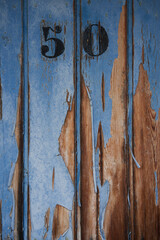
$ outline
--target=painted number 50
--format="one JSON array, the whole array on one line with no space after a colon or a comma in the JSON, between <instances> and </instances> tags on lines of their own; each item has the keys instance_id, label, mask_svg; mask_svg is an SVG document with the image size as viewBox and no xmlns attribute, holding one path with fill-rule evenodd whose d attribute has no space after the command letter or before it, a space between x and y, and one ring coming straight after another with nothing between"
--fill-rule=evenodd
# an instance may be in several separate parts
<instances>
[{"instance_id":1,"label":"painted number 50","mask_svg":"<svg viewBox=\"0 0 160 240\"><path fill-rule=\"evenodd\" d=\"M107 50L108 46L108 42L109 42L107 33L103 27L97 24L90 24L85 30L83 34L83 44L84 50L88 55L93 56L97 56L101 55ZM63 53L65 49L64 44L60 39L56 38L52 38L48 37L50 31L55 33L57 34L61 33L62 30L60 26L56 26L54 30L50 27L42 27L44 40L47 45L42 45L41 49L41 53L44 57L49 58L55 58L59 56ZM47 54L50 50L51 47L51 49L51 51L55 53L53 55L49 55ZM52 41L54 41L54 46L52 45ZM50 49L49 47L49 42L50 44ZM53 50L54 47L54 52Z\"/></svg>"}]
</instances>

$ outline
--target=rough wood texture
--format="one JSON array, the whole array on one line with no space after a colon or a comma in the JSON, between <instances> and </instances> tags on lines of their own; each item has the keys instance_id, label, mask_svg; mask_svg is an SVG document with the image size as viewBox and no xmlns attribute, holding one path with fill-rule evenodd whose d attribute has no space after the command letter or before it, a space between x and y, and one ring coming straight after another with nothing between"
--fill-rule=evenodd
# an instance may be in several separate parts
<instances>
[{"instance_id":1,"label":"rough wood texture","mask_svg":"<svg viewBox=\"0 0 160 240\"><path fill-rule=\"evenodd\" d=\"M94 188L93 169L92 152L93 154L92 143L92 122L91 111L90 100L88 94L89 89L86 89L86 88L83 77L82 76L81 83L81 191L80 189L81 195L81 239L87 240L90 239L94 240L96 239L97 229L96 216L97 218L97 211L96 194Z\"/></svg>"},{"instance_id":2,"label":"rough wood texture","mask_svg":"<svg viewBox=\"0 0 160 240\"><path fill-rule=\"evenodd\" d=\"M69 210L60 205L56 205L56 207L54 211L53 223L52 232L52 240L58 240L61 235L62 235L68 230L69 226Z\"/></svg>"},{"instance_id":3,"label":"rough wood texture","mask_svg":"<svg viewBox=\"0 0 160 240\"><path fill-rule=\"evenodd\" d=\"M14 205L15 203L14 210L15 208L14 215L14 238L18 240L18 239L22 239L23 235L22 229L23 215L23 195L22 191L23 173L23 128L22 117L23 119L22 113L23 115L22 108L23 104L22 97L22 82L21 82L19 90L18 100L17 109L17 116L15 128L15 137L16 139L19 152L18 154L17 163L16 161L13 177L12 182L10 187L13 188L14 196Z\"/></svg>"},{"instance_id":4,"label":"rough wood texture","mask_svg":"<svg viewBox=\"0 0 160 240\"><path fill-rule=\"evenodd\" d=\"M112 100L111 137L105 147L104 149L102 125L99 125L98 135L101 136L100 139L101 144L98 143L100 151L101 165L104 169L100 170L101 173L101 179L102 177L101 184L108 180L110 184L110 192L109 199L105 213L104 220L104 230L105 236L107 240L120 239L127 239L127 218L128 214L127 205L127 195L126 160L126 146L125 137L127 133L127 90L126 67L127 62L126 49L126 43L127 39L126 32L126 6L123 6L122 11L120 18L118 33L118 58L114 62L110 83L111 87L109 95Z\"/></svg>"},{"instance_id":5,"label":"rough wood texture","mask_svg":"<svg viewBox=\"0 0 160 240\"><path fill-rule=\"evenodd\" d=\"M156 113L151 107L151 98L152 94L150 90L150 84L148 78L147 72L144 68L142 62L139 67L139 78L138 83L133 101L133 107L134 113L133 117L134 135L134 155L140 166L140 170L134 164L134 222L134 239L159 239L159 227L158 210L158 206L156 206L156 194L155 192L156 186L157 183L159 191L159 185L155 178L155 171L158 176L159 180L159 169L157 173L157 171L159 164L159 119L156 123L155 116L156 118ZM142 59L144 63L144 54L142 50Z\"/></svg>"}]
</instances>

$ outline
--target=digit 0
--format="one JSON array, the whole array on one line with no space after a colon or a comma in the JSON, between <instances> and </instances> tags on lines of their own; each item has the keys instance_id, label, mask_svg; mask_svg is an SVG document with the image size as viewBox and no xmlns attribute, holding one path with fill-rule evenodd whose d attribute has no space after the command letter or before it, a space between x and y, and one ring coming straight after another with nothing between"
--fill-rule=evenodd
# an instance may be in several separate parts
<instances>
[{"instance_id":1,"label":"digit 0","mask_svg":"<svg viewBox=\"0 0 160 240\"><path fill-rule=\"evenodd\" d=\"M89 54L91 56L97 56L101 55L107 50L108 46L108 42L109 42L107 33L106 33L105 29L101 26L97 24L90 24L85 30L83 34L83 45L85 52Z\"/></svg>"}]
</instances>

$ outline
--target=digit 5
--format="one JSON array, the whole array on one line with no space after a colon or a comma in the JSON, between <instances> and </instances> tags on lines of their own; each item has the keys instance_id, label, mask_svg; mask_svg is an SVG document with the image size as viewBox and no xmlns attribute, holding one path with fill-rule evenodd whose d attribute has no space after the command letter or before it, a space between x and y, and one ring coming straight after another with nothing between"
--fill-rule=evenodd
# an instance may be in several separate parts
<instances>
[{"instance_id":1,"label":"digit 5","mask_svg":"<svg viewBox=\"0 0 160 240\"><path fill-rule=\"evenodd\" d=\"M55 43L55 50L54 55L49 56L45 54L48 52L49 52L49 47L46 45L42 45L41 50L41 54L46 57L49 58L55 58L59 56L63 53L65 48L64 49L64 45L63 43L60 39L56 38L48 38L49 30L51 30L53 32L60 33L62 30L60 26L56 26L54 31L51 27L42 27L43 31L44 38L45 42L52 41L52 39Z\"/></svg>"}]
</instances>

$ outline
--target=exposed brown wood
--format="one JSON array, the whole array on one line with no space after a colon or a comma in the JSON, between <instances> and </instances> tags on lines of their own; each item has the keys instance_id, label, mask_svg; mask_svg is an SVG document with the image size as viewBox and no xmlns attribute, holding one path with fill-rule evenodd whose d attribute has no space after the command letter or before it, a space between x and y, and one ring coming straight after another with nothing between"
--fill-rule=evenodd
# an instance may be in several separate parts
<instances>
[{"instance_id":1,"label":"exposed brown wood","mask_svg":"<svg viewBox=\"0 0 160 240\"><path fill-rule=\"evenodd\" d=\"M97 226L97 240L102 240L102 236L101 235L99 222L100 208L100 198L99 189L97 186L97 224L96 222Z\"/></svg>"},{"instance_id":2,"label":"exposed brown wood","mask_svg":"<svg viewBox=\"0 0 160 240\"><path fill-rule=\"evenodd\" d=\"M2 200L0 200L0 240L2 240Z\"/></svg>"},{"instance_id":3,"label":"exposed brown wood","mask_svg":"<svg viewBox=\"0 0 160 240\"><path fill-rule=\"evenodd\" d=\"M81 235L80 226L81 228L80 223L80 213L81 209L77 201L77 206L75 206L75 198L73 202L72 213L72 228L73 234L72 232L73 238L74 240L79 239L77 240L81 240ZM75 209L77 213L76 215L75 213ZM76 223L77 221L77 225L76 227Z\"/></svg>"},{"instance_id":4,"label":"exposed brown wood","mask_svg":"<svg viewBox=\"0 0 160 240\"><path fill-rule=\"evenodd\" d=\"M60 205L56 205L54 212L53 222L52 233L52 240L58 240L61 235L62 235L68 230L69 226L69 210Z\"/></svg>"},{"instance_id":5,"label":"exposed brown wood","mask_svg":"<svg viewBox=\"0 0 160 240\"><path fill-rule=\"evenodd\" d=\"M158 208L156 205L156 196L155 191L156 183L154 174L157 169L159 156L159 151L157 147L159 143L158 134L159 136L159 119L157 124L155 118L157 113L152 109L151 104L151 96L150 85L148 77L147 72L144 68L142 62L139 67L139 77L135 95L133 99L133 105L134 113L133 120L134 128L134 155L140 166L140 170L134 164L134 195L135 201L134 210L135 226L134 239L159 239L158 230ZM144 56L143 50L142 53L142 61Z\"/></svg>"},{"instance_id":6,"label":"exposed brown wood","mask_svg":"<svg viewBox=\"0 0 160 240\"><path fill-rule=\"evenodd\" d=\"M97 141L96 152L98 148L99 150L99 173L101 184L102 186L104 182L103 179L104 179L103 176L103 170L104 170L103 166L104 156L103 158L104 150L104 139L102 126L100 121L99 125L97 137Z\"/></svg>"},{"instance_id":7,"label":"exposed brown wood","mask_svg":"<svg viewBox=\"0 0 160 240\"><path fill-rule=\"evenodd\" d=\"M59 139L59 150L62 157L65 163L70 175L73 182L74 184L74 171L75 167L74 156L74 120L75 116L74 111L74 98L73 96L72 103L72 107L70 110L70 104L69 106L65 120L61 130L61 133Z\"/></svg>"},{"instance_id":8,"label":"exposed brown wood","mask_svg":"<svg viewBox=\"0 0 160 240\"><path fill-rule=\"evenodd\" d=\"M54 190L54 184L55 172L55 168L53 168L52 183L52 190Z\"/></svg>"},{"instance_id":9,"label":"exposed brown wood","mask_svg":"<svg viewBox=\"0 0 160 240\"><path fill-rule=\"evenodd\" d=\"M21 81L19 91L17 109L17 116L15 128L15 136L17 144L18 150L18 155L17 162L16 162L13 176L11 186L9 187L13 188L14 196L15 211L14 214L14 238L18 240L23 238L23 233L22 229L23 229L22 225L23 221L23 193L22 189L23 175L23 120L23 109L22 111L23 105L23 100L22 91L23 93L22 86L22 69L21 72Z\"/></svg>"},{"instance_id":10,"label":"exposed brown wood","mask_svg":"<svg viewBox=\"0 0 160 240\"><path fill-rule=\"evenodd\" d=\"M104 73L102 73L102 78L101 89L102 103L102 108L104 112L105 109L105 84L104 77Z\"/></svg>"},{"instance_id":11,"label":"exposed brown wood","mask_svg":"<svg viewBox=\"0 0 160 240\"><path fill-rule=\"evenodd\" d=\"M130 217L129 222L130 234L131 240L134 233L134 200L135 202L134 195L134 163L131 154L131 150L133 150L134 136L133 134L132 137L132 145L130 147L133 149L130 149L129 154L129 193L130 207L129 211ZM134 37L134 27L135 23L134 8L134 0L132 2L132 98L133 96L134 77L134 70L135 58L134 60L135 54ZM132 122L133 122L133 116L134 112L132 108ZM132 133L134 128L133 125L133 124L132 125ZM128 5L128 2L127 3ZM133 105L133 102L132 103Z\"/></svg>"},{"instance_id":12,"label":"exposed brown wood","mask_svg":"<svg viewBox=\"0 0 160 240\"><path fill-rule=\"evenodd\" d=\"M83 77L81 79L81 110L80 108L81 116L81 191L80 189L81 197L81 239L86 240L90 239L95 240L96 240L97 231L96 216L97 207L96 198L96 194L94 189L93 168L93 163L92 159L93 155L92 142L92 122L91 111L90 100L87 91L85 84Z\"/></svg>"},{"instance_id":13,"label":"exposed brown wood","mask_svg":"<svg viewBox=\"0 0 160 240\"><path fill-rule=\"evenodd\" d=\"M127 227L128 221L127 193L127 163L126 165L127 158L125 138L127 134L127 99L128 95L127 82L126 74L127 70L126 66L127 62L126 45L127 47L126 24L126 6L123 6L120 18L118 33L118 58L114 62L110 81L111 87L109 95L112 100L112 106L111 129L111 136L103 151L103 181L108 180L110 184L110 192L109 199L105 213L103 226L106 239L109 240L117 240L128 239Z\"/></svg>"}]
</instances>

